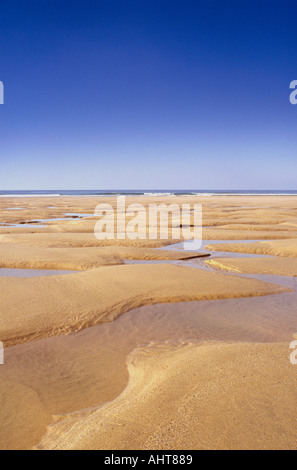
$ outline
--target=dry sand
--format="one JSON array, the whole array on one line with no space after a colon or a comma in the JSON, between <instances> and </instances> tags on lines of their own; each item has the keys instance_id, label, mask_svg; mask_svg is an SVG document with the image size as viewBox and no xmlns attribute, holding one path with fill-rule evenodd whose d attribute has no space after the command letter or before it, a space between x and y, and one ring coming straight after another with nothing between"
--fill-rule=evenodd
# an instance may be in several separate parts
<instances>
[{"instance_id":1,"label":"dry sand","mask_svg":"<svg viewBox=\"0 0 297 470\"><path fill-rule=\"evenodd\" d=\"M125 260L178 260L193 256L177 251L162 251L154 249L168 243L163 241L131 240L101 242L92 235L96 218L49 222L44 228L34 227L34 221L65 216L69 212L93 213L97 204L107 202L107 198L4 198L0 200L1 224L30 224L24 227L0 226L0 268L55 269L70 269L84 272L59 277L27 279L15 278L0 278L1 305L0 320L0 340L5 342L5 365L0 367L0 449L296 449L296 366L291 366L289 345L297 328L297 294L282 286L239 277L237 273L296 275L297 218L296 197L217 197L137 198L138 203L204 203L204 238L208 240L267 240L263 242L212 245L211 250L244 252L274 256L249 259L216 258L207 261L214 272L206 272L184 266L162 265L124 265ZM108 203L115 203L115 198L108 198Z\"/></svg>"},{"instance_id":2,"label":"dry sand","mask_svg":"<svg viewBox=\"0 0 297 470\"><path fill-rule=\"evenodd\" d=\"M5 243L0 245L0 268L63 270L72 270L85 271L103 266L124 264L126 260L170 260L168 261L190 259L194 257L202 257L205 255L197 255L197 253L192 253L151 249L134 247L111 247L106 246L102 247L68 248L53 248L49 249L44 247L18 245Z\"/></svg>"},{"instance_id":3,"label":"dry sand","mask_svg":"<svg viewBox=\"0 0 297 470\"><path fill-rule=\"evenodd\" d=\"M265 242L262 241L254 243L243 243L225 244L223 243L214 245L210 244L205 248L215 251L220 251L233 252L275 256L284 257L288 257L297 258L297 239L294 238L289 240L272 240Z\"/></svg>"}]
</instances>

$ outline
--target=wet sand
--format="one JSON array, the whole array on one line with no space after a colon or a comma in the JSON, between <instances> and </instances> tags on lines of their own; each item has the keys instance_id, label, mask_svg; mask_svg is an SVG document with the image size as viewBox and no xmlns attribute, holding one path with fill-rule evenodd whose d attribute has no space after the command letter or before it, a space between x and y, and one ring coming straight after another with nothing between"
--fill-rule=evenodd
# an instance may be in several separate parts
<instances>
[{"instance_id":1,"label":"wet sand","mask_svg":"<svg viewBox=\"0 0 297 470\"><path fill-rule=\"evenodd\" d=\"M56 424L50 426L37 449L163 449L220 449L296 449L296 393L297 377L287 358L287 345L229 344L201 344L181 343L173 346L163 343L136 350L128 359L129 384L118 398L96 410L91 410L68 416Z\"/></svg>"},{"instance_id":2,"label":"wet sand","mask_svg":"<svg viewBox=\"0 0 297 470\"><path fill-rule=\"evenodd\" d=\"M230 258L226 257L222 258L218 257L205 262L210 266L231 272L242 273L261 273L271 275L275 275L297 277L297 259L274 257L244 258Z\"/></svg>"},{"instance_id":3,"label":"wet sand","mask_svg":"<svg viewBox=\"0 0 297 470\"><path fill-rule=\"evenodd\" d=\"M85 271L63 276L42 277L31 279L1 278L0 340L5 342L5 365L0 367L0 449L296 449L296 366L291 366L289 346L297 329L297 296L294 283L289 280L296 274L294 254L297 236L297 213L295 197L229 197L198 198L137 198L137 202L148 204L153 202L204 203L204 238L208 240L270 240L266 242L221 244L211 246L210 257L186 261L194 256L175 249L171 251L155 249L165 245L165 241L129 240L99 242L92 233L97 218L52 221L42 229L31 227L0 227L1 268L47 269ZM0 200L1 222L19 224L26 221L63 217L68 213L91 214L97 204L106 198L10 198ZM211 250L245 252L263 255L259 258L219 258ZM147 264L125 265L126 260L161 261L166 264ZM201 264L206 270L194 269L189 263ZM182 267L169 264L175 260L182 260ZM275 275L287 277L287 283ZM257 276L245 278L245 273Z\"/></svg>"}]
</instances>

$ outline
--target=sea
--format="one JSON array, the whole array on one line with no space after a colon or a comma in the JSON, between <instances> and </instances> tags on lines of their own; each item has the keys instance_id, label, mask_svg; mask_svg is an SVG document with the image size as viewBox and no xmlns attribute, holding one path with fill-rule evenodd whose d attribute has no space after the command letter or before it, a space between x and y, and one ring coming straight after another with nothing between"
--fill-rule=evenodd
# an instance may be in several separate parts
<instances>
[{"instance_id":1,"label":"sea","mask_svg":"<svg viewBox=\"0 0 297 470\"><path fill-rule=\"evenodd\" d=\"M287 196L297 196L297 190L0 190L0 197L51 197L74 196L98 196L102 197L115 196L150 196L154 197L163 196L215 196L219 195L228 196L232 196L236 195L241 196L266 196L270 195Z\"/></svg>"}]
</instances>

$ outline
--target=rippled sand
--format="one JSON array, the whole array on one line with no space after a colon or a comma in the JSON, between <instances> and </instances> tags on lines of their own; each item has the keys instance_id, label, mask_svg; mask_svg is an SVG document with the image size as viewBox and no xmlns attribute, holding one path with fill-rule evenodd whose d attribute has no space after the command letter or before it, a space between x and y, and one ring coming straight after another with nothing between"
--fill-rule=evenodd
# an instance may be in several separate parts
<instances>
[{"instance_id":1,"label":"rippled sand","mask_svg":"<svg viewBox=\"0 0 297 470\"><path fill-rule=\"evenodd\" d=\"M245 252L267 255L259 258L205 258L207 272L188 266L140 264L125 265L125 260L182 260L193 255L178 251L163 251L155 249L165 243L141 240L101 243L92 234L96 218L52 221L45 228L0 226L0 268L67 269L82 271L70 275L31 279L1 278L0 340L5 342L5 365L0 367L0 449L296 449L296 367L290 364L290 344L297 329L297 296L294 282L289 279L295 274L297 227L297 211L293 197L214 197L201 199L179 198L157 199L163 202L204 202L204 237L209 240L260 240L266 238L269 242L222 244L211 246L211 250ZM75 198L5 199L0 201L1 223L17 223L54 217L65 217L66 212L91 213L100 198ZM284 275L288 281L275 277L243 278L241 273ZM136 202L155 203L155 198L139 198ZM7 210L21 206L23 210Z\"/></svg>"}]
</instances>

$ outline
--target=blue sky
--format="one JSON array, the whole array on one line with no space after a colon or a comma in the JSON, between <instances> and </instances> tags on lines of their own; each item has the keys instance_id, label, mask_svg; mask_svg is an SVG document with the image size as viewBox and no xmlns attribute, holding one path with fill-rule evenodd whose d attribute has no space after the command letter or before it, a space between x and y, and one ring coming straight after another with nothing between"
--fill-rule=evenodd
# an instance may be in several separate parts
<instances>
[{"instance_id":1,"label":"blue sky","mask_svg":"<svg viewBox=\"0 0 297 470\"><path fill-rule=\"evenodd\" d=\"M256 1L174 0L58 0L2 0L0 8L0 77L5 87L5 104L0 106L0 189L296 189L297 161L296 154L297 108L289 103L289 83L297 78L297 1L260 0Z\"/></svg>"}]
</instances>

